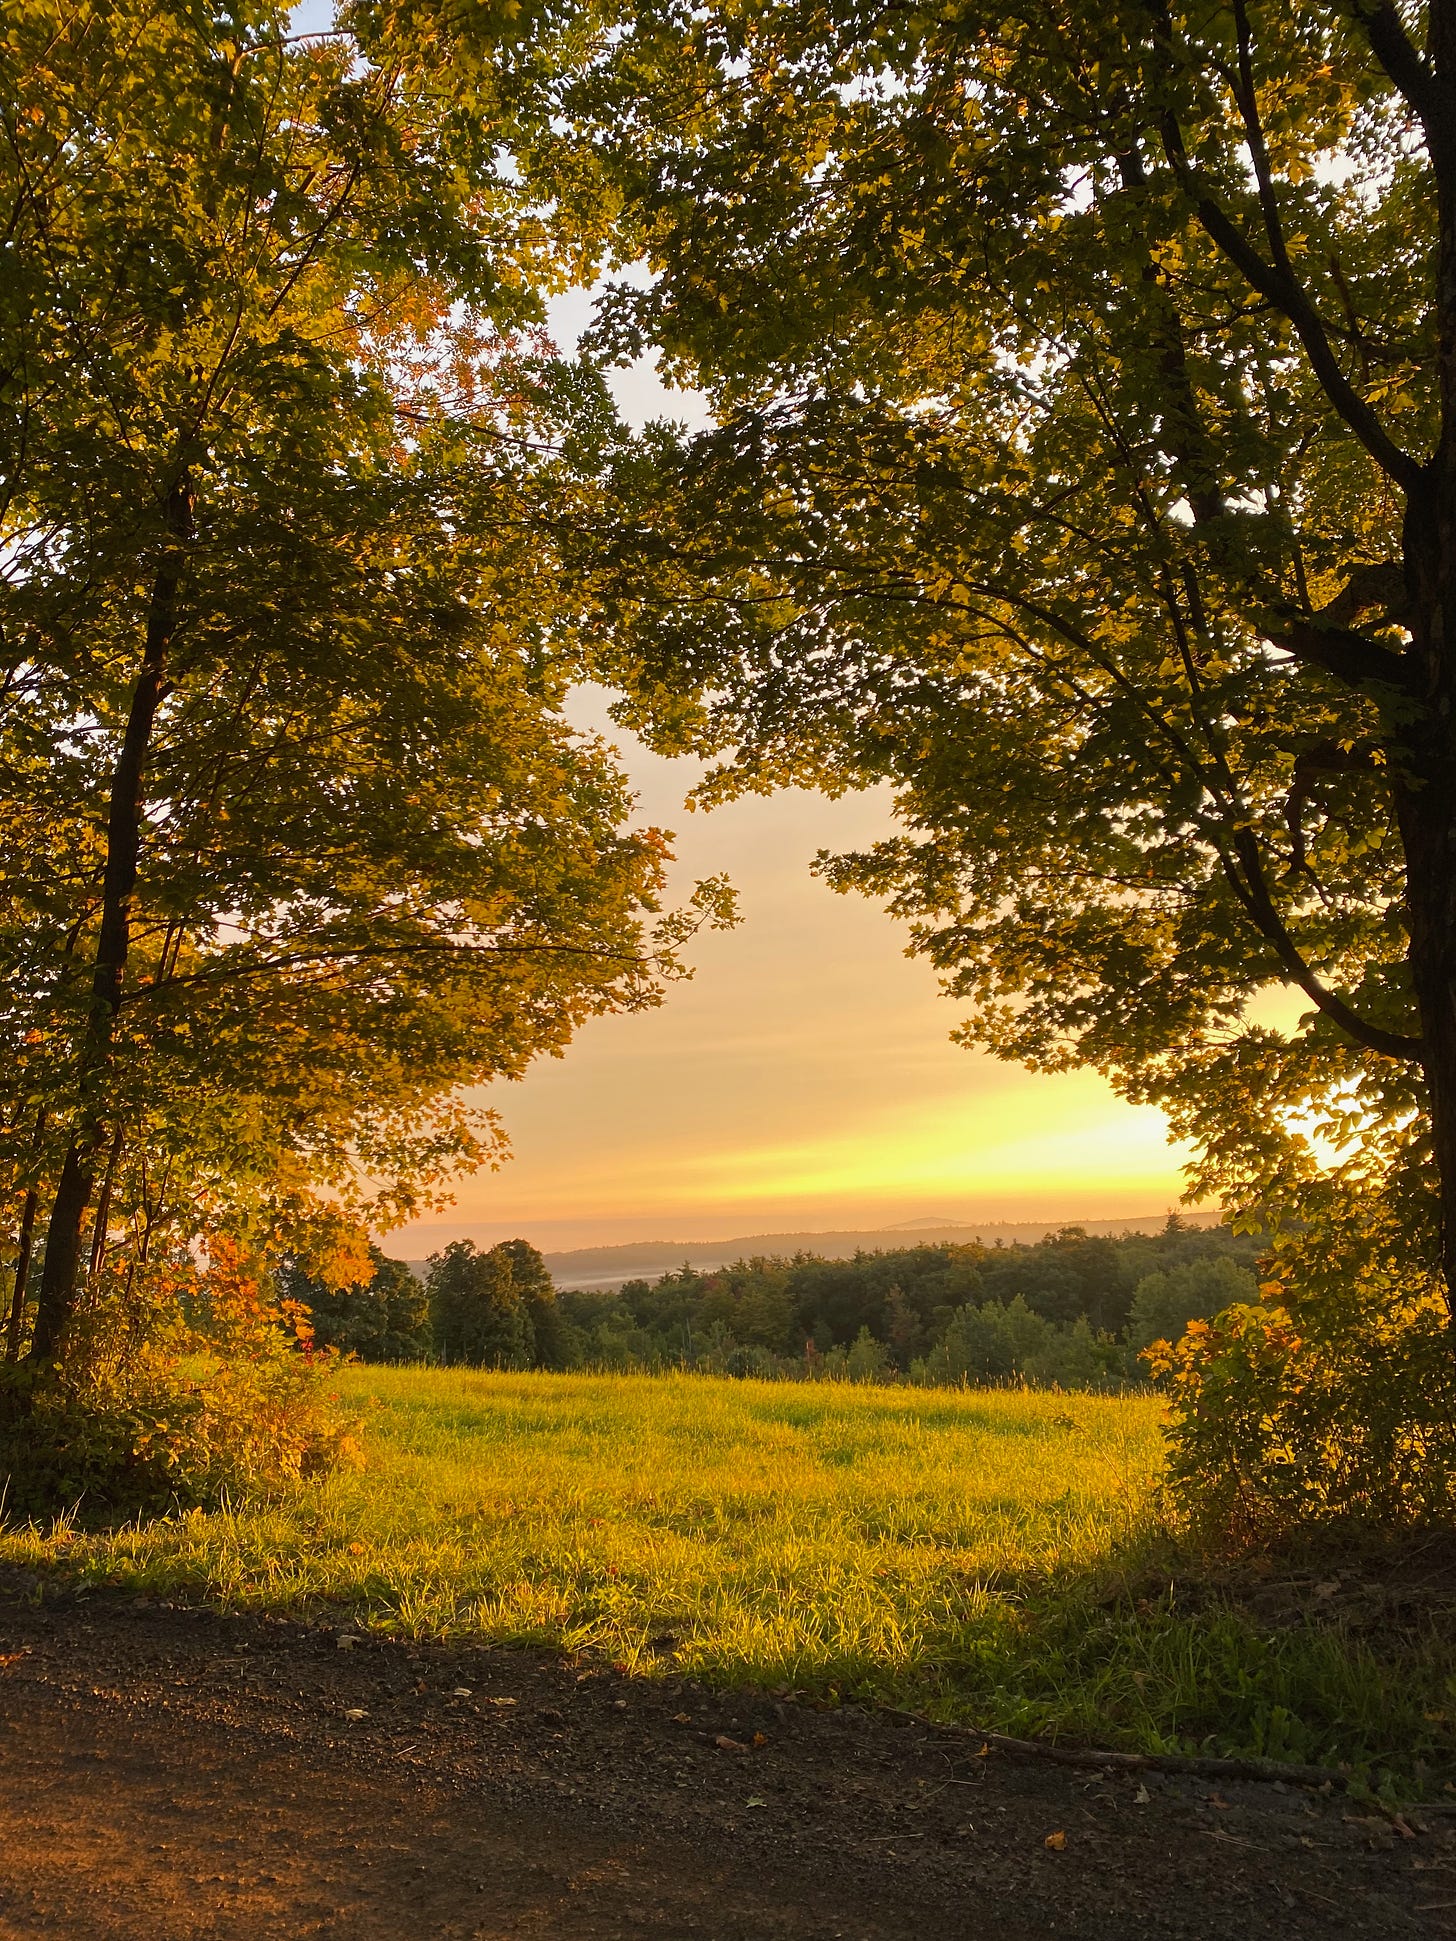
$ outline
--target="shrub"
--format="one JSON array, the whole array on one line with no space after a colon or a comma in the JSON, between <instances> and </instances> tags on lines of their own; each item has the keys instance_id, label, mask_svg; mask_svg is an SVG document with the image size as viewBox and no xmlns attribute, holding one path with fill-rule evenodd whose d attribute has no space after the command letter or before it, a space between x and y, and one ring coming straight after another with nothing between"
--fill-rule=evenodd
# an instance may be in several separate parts
<instances>
[{"instance_id":1,"label":"shrub","mask_svg":"<svg viewBox=\"0 0 1456 1941\"><path fill-rule=\"evenodd\" d=\"M1190 1528L1234 1548L1287 1541L1297 1533L1380 1534L1449 1521L1456 1512L1456 1340L1436 1273L1411 1252L1408 1229L1377 1205L1356 1206L1277 1243L1259 1300L1234 1304L1210 1323L1194 1321L1180 1343L1156 1342L1145 1357L1173 1388L1168 1485L1173 1502Z\"/></svg>"},{"instance_id":2,"label":"shrub","mask_svg":"<svg viewBox=\"0 0 1456 1941\"><path fill-rule=\"evenodd\" d=\"M7 1514L35 1517L73 1508L83 1522L211 1504L298 1482L358 1456L356 1424L340 1411L330 1389L331 1362L281 1345L277 1353L234 1361L149 1354L121 1371L93 1372L78 1380L39 1378L28 1368L0 1370L0 1478Z\"/></svg>"},{"instance_id":3,"label":"shrub","mask_svg":"<svg viewBox=\"0 0 1456 1941\"><path fill-rule=\"evenodd\" d=\"M184 1253L159 1263L144 1284L128 1283L125 1300L101 1287L87 1305L73 1350L63 1367L0 1367L0 1488L8 1515L38 1516L74 1510L84 1522L204 1504L274 1490L358 1458L357 1423L338 1407L331 1381L336 1357L313 1349L305 1311L277 1298L244 1249L216 1235L201 1260Z\"/></svg>"}]
</instances>

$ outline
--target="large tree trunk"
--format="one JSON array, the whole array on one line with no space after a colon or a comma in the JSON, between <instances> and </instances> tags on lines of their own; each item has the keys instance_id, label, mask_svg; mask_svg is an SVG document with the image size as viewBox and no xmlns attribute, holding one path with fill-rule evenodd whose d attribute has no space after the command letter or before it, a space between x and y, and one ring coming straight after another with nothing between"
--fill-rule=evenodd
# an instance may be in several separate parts
<instances>
[{"instance_id":1,"label":"large tree trunk","mask_svg":"<svg viewBox=\"0 0 1456 1941\"><path fill-rule=\"evenodd\" d=\"M184 478L170 493L165 514L174 549L154 580L148 608L145 644L111 785L101 916L92 976L91 1005L79 1061L79 1106L48 1225L30 1361L40 1364L60 1361L77 1300L82 1231L95 1182L97 1157L109 1135L107 1111L115 1022L121 1006L127 965L145 805L145 776L157 712L168 686L168 653L175 624L182 565L176 549L191 531L191 498Z\"/></svg>"},{"instance_id":2,"label":"large tree trunk","mask_svg":"<svg viewBox=\"0 0 1456 1941\"><path fill-rule=\"evenodd\" d=\"M1433 1162L1441 1221L1441 1258L1452 1321L1456 1327L1456 758L1428 765L1420 787L1400 790L1400 819L1407 863L1411 971L1420 1015L1432 1130Z\"/></svg>"},{"instance_id":3,"label":"large tree trunk","mask_svg":"<svg viewBox=\"0 0 1456 1941\"><path fill-rule=\"evenodd\" d=\"M1429 0L1426 59L1436 73L1436 91L1421 95L1420 113L1436 187L1438 227L1435 304L1437 374L1440 400L1440 434L1420 489L1407 498L1406 565L1416 624L1410 651L1422 669L1423 718L1410 734L1409 782L1397 782L1397 806L1406 857L1411 972L1420 1015L1432 1126L1433 1154L1441 1218L1441 1255L1450 1321L1456 1329L1456 391L1456 128L1452 89L1456 76L1456 0Z\"/></svg>"},{"instance_id":4,"label":"large tree trunk","mask_svg":"<svg viewBox=\"0 0 1456 1941\"><path fill-rule=\"evenodd\" d=\"M49 1222L30 1355L31 1363L42 1364L58 1361L63 1351L66 1333L76 1303L82 1228L93 1185L95 1140L86 1141L79 1131L70 1144L59 1180Z\"/></svg>"}]
</instances>

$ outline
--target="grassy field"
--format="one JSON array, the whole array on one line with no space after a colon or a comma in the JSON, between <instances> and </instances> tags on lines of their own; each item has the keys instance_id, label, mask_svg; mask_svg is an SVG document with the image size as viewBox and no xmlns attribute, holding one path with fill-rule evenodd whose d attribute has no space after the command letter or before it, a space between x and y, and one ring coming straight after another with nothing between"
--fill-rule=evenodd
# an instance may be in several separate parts
<instances>
[{"instance_id":1,"label":"grassy field","mask_svg":"<svg viewBox=\"0 0 1456 1941\"><path fill-rule=\"evenodd\" d=\"M14 1528L0 1537L0 1561L47 1565L156 1594L207 1597L239 1606L346 1611L359 1622L424 1635L470 1634L600 1655L646 1675L664 1671L890 1701L985 1725L1157 1749L1196 1747L1314 1760L1425 1762L1437 1782L1447 1769L1456 1691L1450 1645L1423 1635L1371 1641L1347 1625L1261 1624L1216 1596L1181 1589L1155 1515L1160 1406L1156 1400L1026 1392L952 1392L663 1377L557 1376L353 1368L340 1377L342 1393L365 1413L367 1462L271 1505L183 1517L104 1533Z\"/></svg>"}]
</instances>

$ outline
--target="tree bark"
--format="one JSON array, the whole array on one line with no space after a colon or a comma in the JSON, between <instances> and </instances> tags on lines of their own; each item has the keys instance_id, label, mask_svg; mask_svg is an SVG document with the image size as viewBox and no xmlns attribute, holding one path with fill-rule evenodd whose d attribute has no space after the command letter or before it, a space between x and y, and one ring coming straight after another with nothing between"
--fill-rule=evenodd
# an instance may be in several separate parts
<instances>
[{"instance_id":1,"label":"tree bark","mask_svg":"<svg viewBox=\"0 0 1456 1941\"><path fill-rule=\"evenodd\" d=\"M36 1113L31 1161L37 1175L24 1196L17 1240L17 1254L9 1310L6 1323L3 1360L13 1365L18 1361L30 1272L34 1256L35 1238L40 1199L39 1181L43 1162L42 1143L49 1113L43 1105Z\"/></svg>"},{"instance_id":2,"label":"tree bark","mask_svg":"<svg viewBox=\"0 0 1456 1941\"><path fill-rule=\"evenodd\" d=\"M105 1261L112 1190L123 1144L122 1128L118 1127L114 1134L94 1218L88 1270L93 1280L99 1273Z\"/></svg>"},{"instance_id":3,"label":"tree bark","mask_svg":"<svg viewBox=\"0 0 1456 1941\"><path fill-rule=\"evenodd\" d=\"M33 1257L35 1230L39 1201L38 1189L33 1184L27 1191L23 1204L18 1240L17 1257L5 1338L4 1361L14 1364L19 1358L19 1348L30 1269Z\"/></svg>"},{"instance_id":4,"label":"tree bark","mask_svg":"<svg viewBox=\"0 0 1456 1941\"><path fill-rule=\"evenodd\" d=\"M1445 775L1427 775L1422 786L1400 790L1397 802L1406 856L1410 932L1409 961L1421 1021L1424 1063L1430 1109L1434 1179L1441 1224L1440 1255L1451 1322L1456 1329L1456 762L1451 762Z\"/></svg>"},{"instance_id":5,"label":"tree bark","mask_svg":"<svg viewBox=\"0 0 1456 1941\"><path fill-rule=\"evenodd\" d=\"M29 1357L31 1363L41 1365L58 1361L63 1353L65 1337L76 1303L82 1228L94 1181L95 1139L78 1129L68 1148L49 1219L35 1323Z\"/></svg>"},{"instance_id":6,"label":"tree bark","mask_svg":"<svg viewBox=\"0 0 1456 1941\"><path fill-rule=\"evenodd\" d=\"M180 545L191 533L191 500L185 475L167 497L166 522L171 544L151 588L143 654L112 779L108 817L101 917L93 966L90 1011L79 1060L79 1106L48 1225L30 1361L39 1364L61 1361L78 1294L82 1230L95 1182L97 1157L108 1136L107 1099L116 1018L121 1006L128 957L144 815L146 769L157 713L168 687L168 653L176 621L181 574Z\"/></svg>"},{"instance_id":7,"label":"tree bark","mask_svg":"<svg viewBox=\"0 0 1456 1941\"><path fill-rule=\"evenodd\" d=\"M1410 651L1421 669L1423 715L1409 734L1409 782L1398 786L1397 808L1406 855L1411 974L1421 1019L1441 1229L1440 1249L1450 1323L1456 1332L1456 0L1430 0L1422 74L1406 76L1413 83L1436 189L1438 236L1435 297L1440 434L1419 490L1408 495L1406 538L1407 577L1417 617Z\"/></svg>"}]
</instances>

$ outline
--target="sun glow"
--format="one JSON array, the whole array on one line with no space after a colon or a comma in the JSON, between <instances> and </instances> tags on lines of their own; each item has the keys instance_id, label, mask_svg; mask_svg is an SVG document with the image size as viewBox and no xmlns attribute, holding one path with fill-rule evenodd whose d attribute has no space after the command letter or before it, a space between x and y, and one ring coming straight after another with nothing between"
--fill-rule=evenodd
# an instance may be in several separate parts
<instances>
[{"instance_id":1,"label":"sun glow","mask_svg":"<svg viewBox=\"0 0 1456 1941\"><path fill-rule=\"evenodd\" d=\"M391 1251L424 1251L461 1232L497 1239L519 1231L547 1246L658 1236L715 1238L737 1233L934 1219L1023 1220L1149 1215L1178 1204L1185 1155L1169 1145L1160 1113L1127 1105L1094 1073L1037 1075L950 1042L960 1014L924 961L906 958L904 931L868 900L833 894L810 870L816 849L863 846L890 827L890 801L883 791L834 801L797 791L735 802L710 814L686 814L681 805L698 772L693 763L662 761L607 724L642 795L640 816L677 831L676 895L698 878L725 870L739 887L744 921L736 932L700 936L691 949L697 973L654 1012L588 1023L562 1061L547 1061L489 1099L502 1112L516 1155L502 1171L461 1183L456 1210L390 1239ZM595 701L581 711L589 726L604 727L604 709Z\"/></svg>"}]
</instances>

